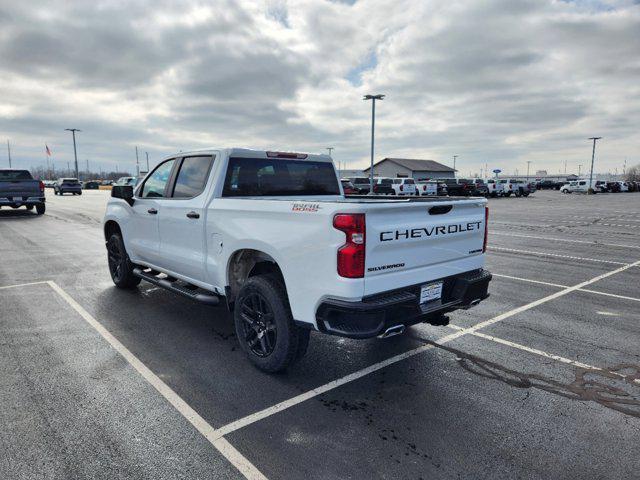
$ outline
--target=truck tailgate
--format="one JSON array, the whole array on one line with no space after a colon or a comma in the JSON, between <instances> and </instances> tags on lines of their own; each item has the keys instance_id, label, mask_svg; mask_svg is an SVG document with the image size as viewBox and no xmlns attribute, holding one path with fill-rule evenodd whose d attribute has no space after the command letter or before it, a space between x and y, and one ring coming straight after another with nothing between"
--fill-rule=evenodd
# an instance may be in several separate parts
<instances>
[{"instance_id":1,"label":"truck tailgate","mask_svg":"<svg viewBox=\"0 0 640 480\"><path fill-rule=\"evenodd\" d=\"M410 203L366 210L365 296L430 281L482 267L483 247L485 231L485 213L486 199L470 199L462 201L447 201L428 203Z\"/></svg>"},{"instance_id":2,"label":"truck tailgate","mask_svg":"<svg viewBox=\"0 0 640 480\"><path fill-rule=\"evenodd\" d=\"M9 181L0 181L0 197L19 197L40 196L41 194L39 186L39 181L35 180L11 180Z\"/></svg>"}]
</instances>

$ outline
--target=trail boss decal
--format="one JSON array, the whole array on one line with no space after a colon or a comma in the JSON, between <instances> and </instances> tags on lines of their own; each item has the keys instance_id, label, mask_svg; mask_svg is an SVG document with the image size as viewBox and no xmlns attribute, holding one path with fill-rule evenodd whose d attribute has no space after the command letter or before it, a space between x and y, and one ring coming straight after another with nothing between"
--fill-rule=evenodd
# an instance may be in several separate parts
<instances>
[{"instance_id":1,"label":"trail boss decal","mask_svg":"<svg viewBox=\"0 0 640 480\"><path fill-rule=\"evenodd\" d=\"M292 207L292 211L295 212L316 212L321 208L319 204L315 203L293 203Z\"/></svg>"},{"instance_id":2,"label":"trail boss decal","mask_svg":"<svg viewBox=\"0 0 640 480\"><path fill-rule=\"evenodd\" d=\"M380 232L380 239L381 242L413 238L420 238L436 236L440 236L468 231L480 230L483 221L477 221L458 224L444 225L429 227Z\"/></svg>"}]
</instances>

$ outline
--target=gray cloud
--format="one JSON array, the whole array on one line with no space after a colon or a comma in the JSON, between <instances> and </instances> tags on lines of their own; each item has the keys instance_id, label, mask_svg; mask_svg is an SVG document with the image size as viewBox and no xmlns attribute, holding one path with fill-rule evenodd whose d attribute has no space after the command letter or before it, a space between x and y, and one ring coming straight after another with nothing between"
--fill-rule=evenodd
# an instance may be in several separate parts
<instances>
[{"instance_id":1,"label":"gray cloud","mask_svg":"<svg viewBox=\"0 0 640 480\"><path fill-rule=\"evenodd\" d=\"M363 0L351 2L265 0L241 2L223 1L209 3L138 1L2 3L0 11L0 134L12 139L17 160L26 166L43 161L42 144L47 141L62 162L72 156L66 126L84 129L79 138L81 155L98 162L131 162L135 144L155 157L180 149L233 145L314 150L334 145L337 158L355 167L367 163L370 105L360 100L363 93L387 93L378 110L377 151L380 155L426 156L447 162L454 153L474 172L489 161L510 171L532 160L536 167L554 169L559 162L582 163L590 152L585 138L596 133L605 137L599 148L602 169L614 169L626 157L638 159L640 108L640 6L625 0L555 2L550 0L459 2L440 0Z\"/></svg>"}]
</instances>

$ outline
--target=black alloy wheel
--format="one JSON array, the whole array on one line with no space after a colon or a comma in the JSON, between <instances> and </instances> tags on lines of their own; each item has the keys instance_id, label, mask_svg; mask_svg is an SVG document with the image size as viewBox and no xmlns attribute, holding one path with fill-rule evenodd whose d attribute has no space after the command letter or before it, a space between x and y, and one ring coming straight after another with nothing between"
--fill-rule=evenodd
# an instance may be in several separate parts
<instances>
[{"instance_id":1,"label":"black alloy wheel","mask_svg":"<svg viewBox=\"0 0 640 480\"><path fill-rule=\"evenodd\" d=\"M107 243L108 265L111 276L114 283L117 287L125 289L133 288L141 282L141 278L133 274L134 266L128 256L122 239L119 234L112 234Z\"/></svg>"},{"instance_id":2,"label":"black alloy wheel","mask_svg":"<svg viewBox=\"0 0 640 480\"><path fill-rule=\"evenodd\" d=\"M274 313L266 298L260 292L254 292L242 298L242 302L239 306L243 329L244 337L247 346L253 354L263 358L272 354L276 346L277 336L277 330Z\"/></svg>"},{"instance_id":3,"label":"black alloy wheel","mask_svg":"<svg viewBox=\"0 0 640 480\"><path fill-rule=\"evenodd\" d=\"M119 243L112 237L107 244L108 262L110 273L114 282L116 283L122 279L122 275L124 266L125 254L121 249Z\"/></svg>"}]
</instances>

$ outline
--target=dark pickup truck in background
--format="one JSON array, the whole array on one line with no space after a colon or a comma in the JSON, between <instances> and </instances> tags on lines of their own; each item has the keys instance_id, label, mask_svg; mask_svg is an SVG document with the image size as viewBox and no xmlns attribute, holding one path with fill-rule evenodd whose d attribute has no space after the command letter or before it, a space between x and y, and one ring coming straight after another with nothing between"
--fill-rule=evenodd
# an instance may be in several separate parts
<instances>
[{"instance_id":1,"label":"dark pickup truck in background","mask_svg":"<svg viewBox=\"0 0 640 480\"><path fill-rule=\"evenodd\" d=\"M480 179L445 179L447 190L449 196L489 196L489 191L487 185Z\"/></svg>"},{"instance_id":2,"label":"dark pickup truck in background","mask_svg":"<svg viewBox=\"0 0 640 480\"><path fill-rule=\"evenodd\" d=\"M38 214L45 214L45 203L44 182L33 179L29 171L25 170L11 169L0 169L0 207L10 207L15 209L24 206L30 211L35 207Z\"/></svg>"}]
</instances>

